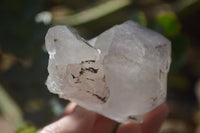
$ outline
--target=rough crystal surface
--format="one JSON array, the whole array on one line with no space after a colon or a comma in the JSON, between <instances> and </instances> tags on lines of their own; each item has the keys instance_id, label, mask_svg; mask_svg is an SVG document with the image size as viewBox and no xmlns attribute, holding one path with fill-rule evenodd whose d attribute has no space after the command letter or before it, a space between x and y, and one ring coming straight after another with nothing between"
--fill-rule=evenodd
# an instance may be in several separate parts
<instances>
[{"instance_id":1,"label":"rough crystal surface","mask_svg":"<svg viewBox=\"0 0 200 133\"><path fill-rule=\"evenodd\" d=\"M65 26L57 26L50 28L45 38L46 48L49 54L49 62L48 69L49 75L46 83L49 90L53 93L59 94L60 97L76 102L81 106L86 108L86 109L94 111L122 123L142 121L143 115L150 111L165 101L166 93L167 74L169 70L170 62L171 46L170 41L161 35L138 24L132 21L128 21L122 24L118 25L111 28L90 41L86 41L71 30Z\"/></svg>"}]
</instances>

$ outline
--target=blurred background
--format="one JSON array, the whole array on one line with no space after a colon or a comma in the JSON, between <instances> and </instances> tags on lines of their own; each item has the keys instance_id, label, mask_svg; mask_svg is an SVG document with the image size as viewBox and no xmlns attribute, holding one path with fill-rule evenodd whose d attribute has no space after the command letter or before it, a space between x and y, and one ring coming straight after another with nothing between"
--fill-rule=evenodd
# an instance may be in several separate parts
<instances>
[{"instance_id":1,"label":"blurred background","mask_svg":"<svg viewBox=\"0 0 200 133\"><path fill-rule=\"evenodd\" d=\"M16 131L19 133L35 133L37 129L54 120L56 116L60 115L67 102L48 92L45 83L47 76L48 55L44 46L44 41L45 35L49 27L60 24L70 26L86 39L94 37L114 25L119 24L129 19L136 21L142 25L150 28L164 35L172 41L172 60L171 69L168 78L168 93L167 100L169 107L169 116L161 128L160 133L200 133L200 112L199 108L200 102L200 0L1 0L0 9L0 101L0 129L2 133L12 133Z\"/></svg>"}]
</instances>

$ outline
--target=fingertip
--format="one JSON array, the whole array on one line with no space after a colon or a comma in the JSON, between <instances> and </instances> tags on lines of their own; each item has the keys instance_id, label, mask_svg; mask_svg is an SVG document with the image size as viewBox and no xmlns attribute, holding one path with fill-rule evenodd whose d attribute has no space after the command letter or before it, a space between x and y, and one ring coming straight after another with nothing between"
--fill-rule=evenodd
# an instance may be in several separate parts
<instances>
[{"instance_id":1,"label":"fingertip","mask_svg":"<svg viewBox=\"0 0 200 133\"><path fill-rule=\"evenodd\" d=\"M144 133L148 132L149 133L154 133L158 132L162 124L166 118L168 114L168 107L166 103L164 103L162 104L146 115L145 114L144 121L141 126L142 126L142 129Z\"/></svg>"},{"instance_id":2,"label":"fingertip","mask_svg":"<svg viewBox=\"0 0 200 133\"><path fill-rule=\"evenodd\" d=\"M142 133L141 125L137 123L127 123L129 124L124 124L120 125L118 129L117 128L117 133Z\"/></svg>"},{"instance_id":3,"label":"fingertip","mask_svg":"<svg viewBox=\"0 0 200 133\"><path fill-rule=\"evenodd\" d=\"M92 130L92 133L111 133L114 129L117 123L114 121L101 115L96 114L98 115L96 115L96 120Z\"/></svg>"},{"instance_id":4,"label":"fingertip","mask_svg":"<svg viewBox=\"0 0 200 133\"><path fill-rule=\"evenodd\" d=\"M153 110L146 115L145 114L143 123L132 123L124 124L120 125L117 131L117 133L157 133L159 130L161 125L167 116L168 112L168 107L166 103L163 103Z\"/></svg>"},{"instance_id":5,"label":"fingertip","mask_svg":"<svg viewBox=\"0 0 200 133\"><path fill-rule=\"evenodd\" d=\"M165 120L166 116L167 118L168 112L168 107L166 103L163 103L149 113L144 116L144 123L147 122L151 121L153 119L158 118L157 121L158 119L161 120ZM155 117L156 116L158 117Z\"/></svg>"}]
</instances>

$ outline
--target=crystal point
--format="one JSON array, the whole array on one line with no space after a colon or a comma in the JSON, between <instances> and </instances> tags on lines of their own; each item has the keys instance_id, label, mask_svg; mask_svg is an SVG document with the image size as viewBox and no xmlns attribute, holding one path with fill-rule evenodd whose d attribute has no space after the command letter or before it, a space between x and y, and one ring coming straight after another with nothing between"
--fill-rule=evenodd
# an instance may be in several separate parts
<instances>
[{"instance_id":1,"label":"crystal point","mask_svg":"<svg viewBox=\"0 0 200 133\"><path fill-rule=\"evenodd\" d=\"M132 21L128 21L122 24L114 26L90 41L86 41L68 28L64 26L57 26L50 28L45 38L46 46L49 56L49 62L48 69L49 75L46 83L49 90L53 93L59 94L60 97L76 102L81 106L87 109L101 114L109 118L123 123L132 122L137 122L142 121L142 117L147 113L165 101L167 84L167 74L169 70L170 62L171 46L170 41L161 35Z\"/></svg>"}]
</instances>

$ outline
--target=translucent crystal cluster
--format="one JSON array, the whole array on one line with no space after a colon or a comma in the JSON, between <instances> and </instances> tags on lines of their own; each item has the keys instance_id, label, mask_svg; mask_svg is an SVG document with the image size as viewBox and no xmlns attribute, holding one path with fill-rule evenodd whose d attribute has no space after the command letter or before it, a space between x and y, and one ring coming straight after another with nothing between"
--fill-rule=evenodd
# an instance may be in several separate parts
<instances>
[{"instance_id":1,"label":"translucent crystal cluster","mask_svg":"<svg viewBox=\"0 0 200 133\"><path fill-rule=\"evenodd\" d=\"M50 92L58 94L62 98L71 100L77 103L81 106L89 110L94 111L116 121L124 123L142 121L143 115L150 111L165 101L166 96L167 74L169 70L170 62L171 46L170 41L161 35L132 21L128 21L123 24L117 25L111 28L90 41L85 40L75 33L69 28L65 26L56 26L49 29L45 39L46 44L46 48L49 54L49 62L48 69L49 75L46 83Z\"/></svg>"}]
</instances>

